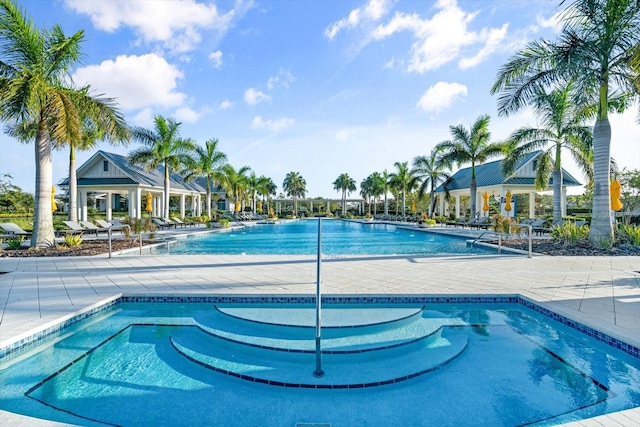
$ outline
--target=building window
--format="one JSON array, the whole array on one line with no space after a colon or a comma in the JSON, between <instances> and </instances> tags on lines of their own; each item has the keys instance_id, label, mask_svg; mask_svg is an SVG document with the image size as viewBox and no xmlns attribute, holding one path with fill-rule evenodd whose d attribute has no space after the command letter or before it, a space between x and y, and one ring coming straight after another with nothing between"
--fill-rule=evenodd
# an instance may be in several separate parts
<instances>
[{"instance_id":1,"label":"building window","mask_svg":"<svg viewBox=\"0 0 640 427\"><path fill-rule=\"evenodd\" d=\"M222 199L219 199L217 203L217 209L220 210L226 210L226 200Z\"/></svg>"},{"instance_id":2,"label":"building window","mask_svg":"<svg viewBox=\"0 0 640 427\"><path fill-rule=\"evenodd\" d=\"M536 171L537 169L538 160L534 160L533 163L533 171Z\"/></svg>"},{"instance_id":3,"label":"building window","mask_svg":"<svg viewBox=\"0 0 640 427\"><path fill-rule=\"evenodd\" d=\"M104 172L108 172L109 170L109 162L106 160L104 160L103 163L103 170Z\"/></svg>"}]
</instances>

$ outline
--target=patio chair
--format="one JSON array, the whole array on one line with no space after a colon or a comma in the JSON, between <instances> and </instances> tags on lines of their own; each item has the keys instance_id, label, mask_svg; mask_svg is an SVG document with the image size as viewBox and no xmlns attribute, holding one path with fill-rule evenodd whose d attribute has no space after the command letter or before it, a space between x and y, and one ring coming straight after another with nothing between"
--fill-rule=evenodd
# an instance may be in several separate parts
<instances>
[{"instance_id":1,"label":"patio chair","mask_svg":"<svg viewBox=\"0 0 640 427\"><path fill-rule=\"evenodd\" d=\"M110 227L112 231L120 231L124 233L124 229L126 228L130 230L130 226L127 224L123 224L116 220L111 220L113 221L109 222L105 220L98 220L100 219L94 221L100 226L108 230Z\"/></svg>"},{"instance_id":2,"label":"patio chair","mask_svg":"<svg viewBox=\"0 0 640 427\"><path fill-rule=\"evenodd\" d=\"M81 234L87 231L83 226L75 221L61 221L70 229L62 229L56 230L56 234L59 236L67 235L72 234Z\"/></svg>"},{"instance_id":3,"label":"patio chair","mask_svg":"<svg viewBox=\"0 0 640 427\"><path fill-rule=\"evenodd\" d=\"M170 223L166 221L159 218L152 218L152 222L158 227L161 229L169 228L167 229L175 228L177 224L173 223Z\"/></svg>"},{"instance_id":4,"label":"patio chair","mask_svg":"<svg viewBox=\"0 0 640 427\"><path fill-rule=\"evenodd\" d=\"M189 225L193 226L194 224L191 222L185 222L179 218L178 217L175 217L171 218L171 221L176 224L176 227L179 226L183 228Z\"/></svg>"},{"instance_id":5,"label":"patio chair","mask_svg":"<svg viewBox=\"0 0 640 427\"><path fill-rule=\"evenodd\" d=\"M33 234L24 230L21 227L14 223L8 222L0 222L0 228L1 228L8 234L13 235L17 235L25 237L29 237Z\"/></svg>"},{"instance_id":6,"label":"patio chair","mask_svg":"<svg viewBox=\"0 0 640 427\"><path fill-rule=\"evenodd\" d=\"M107 232L108 234L108 228L105 228L101 226L98 226L93 223L89 221L79 221L79 223L89 231L97 233L96 234L97 237L100 231L101 232Z\"/></svg>"}]
</instances>

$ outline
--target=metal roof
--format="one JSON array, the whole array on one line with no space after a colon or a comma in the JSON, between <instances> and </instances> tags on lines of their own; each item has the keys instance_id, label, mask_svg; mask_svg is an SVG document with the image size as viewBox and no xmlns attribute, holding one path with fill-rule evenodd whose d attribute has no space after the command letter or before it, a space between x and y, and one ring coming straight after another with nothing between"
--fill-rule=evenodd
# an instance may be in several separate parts
<instances>
[{"instance_id":1,"label":"metal roof","mask_svg":"<svg viewBox=\"0 0 640 427\"><path fill-rule=\"evenodd\" d=\"M501 164L502 160L498 160L480 165L476 165L476 184L478 188L483 187L501 185L534 185L535 177L516 177L512 176L507 179L501 171ZM435 191L438 192L444 192L444 186L446 185L449 191L469 189L471 178L471 167L458 170L447 182L440 185ZM541 155L543 151L536 151L526 156L522 159L518 163L515 169L517 171ZM568 186L577 186L582 184L566 171L562 168L563 178L563 185ZM551 186L551 179L549 184Z\"/></svg>"},{"instance_id":2,"label":"metal roof","mask_svg":"<svg viewBox=\"0 0 640 427\"><path fill-rule=\"evenodd\" d=\"M115 185L135 185L135 184L160 188L164 188L164 167L161 166L154 170L148 171L143 167L139 165L130 163L126 156L99 150L93 156L77 169L78 181L78 186ZM125 174L129 178L117 177L86 178L82 177L82 170L92 164L93 164L98 155L111 163ZM186 183L182 176L177 173L170 173L170 188L202 193L206 192L206 184L204 178L197 178ZM68 177L59 184L62 186L68 186ZM211 192L217 192L222 191L218 188L213 188Z\"/></svg>"}]
</instances>

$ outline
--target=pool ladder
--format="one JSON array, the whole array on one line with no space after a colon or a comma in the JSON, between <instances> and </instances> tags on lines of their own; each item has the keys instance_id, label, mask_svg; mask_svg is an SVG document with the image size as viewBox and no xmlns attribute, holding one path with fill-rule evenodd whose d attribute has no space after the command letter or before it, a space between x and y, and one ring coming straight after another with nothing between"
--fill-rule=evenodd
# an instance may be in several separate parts
<instances>
[{"instance_id":1,"label":"pool ladder","mask_svg":"<svg viewBox=\"0 0 640 427\"><path fill-rule=\"evenodd\" d=\"M509 227L509 231L508 235L510 235L513 227L522 228L526 228L528 232L528 258L532 258L532 226L529 224L520 223L518 224L511 224ZM470 245L471 247L484 236L491 233L498 236L498 253L501 253L502 245L502 239L503 233L499 233L494 231L486 230L472 241Z\"/></svg>"}]
</instances>

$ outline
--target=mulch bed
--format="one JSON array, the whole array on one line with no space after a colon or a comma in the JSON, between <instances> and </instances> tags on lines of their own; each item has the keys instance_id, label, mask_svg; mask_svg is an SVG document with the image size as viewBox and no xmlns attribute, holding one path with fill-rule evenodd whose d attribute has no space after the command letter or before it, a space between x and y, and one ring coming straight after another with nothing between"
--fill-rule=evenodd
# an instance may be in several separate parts
<instances>
[{"instance_id":1,"label":"mulch bed","mask_svg":"<svg viewBox=\"0 0 640 427\"><path fill-rule=\"evenodd\" d=\"M79 246L71 247L67 247L63 245L59 245L48 248L23 248L16 250L12 250L6 249L0 250L0 257L53 257L76 256L91 256L104 254L108 253L108 242L105 240L85 240ZM112 252L115 252L127 249L140 247L138 240L123 239L112 240ZM152 242L143 240L143 246Z\"/></svg>"},{"instance_id":2,"label":"mulch bed","mask_svg":"<svg viewBox=\"0 0 640 427\"><path fill-rule=\"evenodd\" d=\"M626 245L614 247L610 249L592 247L586 244L577 244L569 246L559 241L555 241L550 239L538 239L532 241L532 252L553 256L640 256L640 247L630 246ZM528 239L511 240L503 241L502 245L508 247L528 251ZM497 245L497 242L491 242L493 243Z\"/></svg>"}]
</instances>

